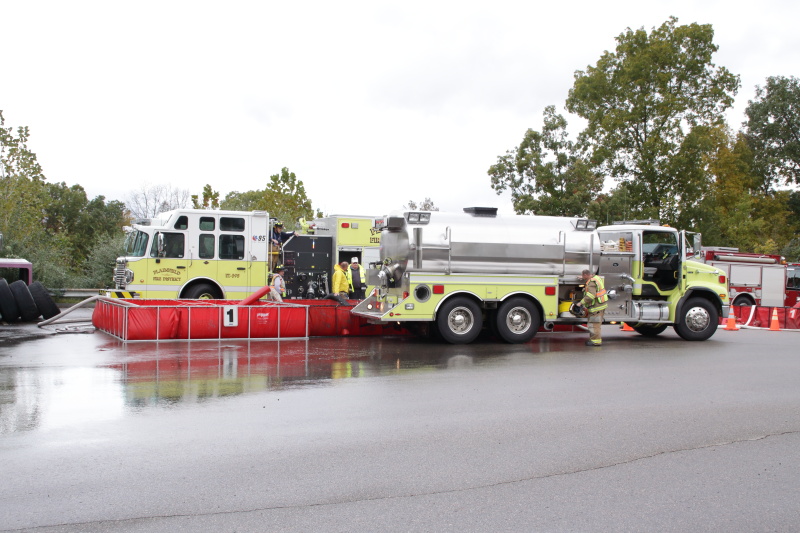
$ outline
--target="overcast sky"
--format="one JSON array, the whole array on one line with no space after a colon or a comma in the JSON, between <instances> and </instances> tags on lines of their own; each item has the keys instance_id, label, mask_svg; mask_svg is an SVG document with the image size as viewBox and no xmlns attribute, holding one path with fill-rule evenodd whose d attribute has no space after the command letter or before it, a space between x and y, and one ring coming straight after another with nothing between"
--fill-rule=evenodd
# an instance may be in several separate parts
<instances>
[{"instance_id":1,"label":"overcast sky","mask_svg":"<svg viewBox=\"0 0 800 533\"><path fill-rule=\"evenodd\" d=\"M0 106L8 126L30 126L31 144L49 181L83 185L89 195L122 200L142 183L167 183L199 194L206 183L222 194L265 188L268 177L287 166L303 182L313 206L327 213L379 215L429 196L442 210L459 210L466 206L495 206L512 213L510 199L492 191L487 171L500 155L517 146L527 128L541 129L543 107L553 104L561 112L576 71L595 64L605 50L614 50L616 37L628 27L653 29L675 15L681 24L712 23L719 49L714 62L741 76L742 86L728 120L738 130L748 101L769 75L800 76L800 1L654 1L492 2L379 1L357 2L265 1L187 2L167 1L108 2L0 0ZM580 128L576 117L568 117L573 136Z\"/></svg>"}]
</instances>

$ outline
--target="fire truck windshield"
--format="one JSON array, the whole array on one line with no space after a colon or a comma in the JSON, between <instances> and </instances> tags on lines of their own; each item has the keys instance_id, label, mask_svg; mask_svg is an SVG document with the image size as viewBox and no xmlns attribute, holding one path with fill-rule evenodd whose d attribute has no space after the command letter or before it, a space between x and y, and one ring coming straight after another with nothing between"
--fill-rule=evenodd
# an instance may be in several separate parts
<instances>
[{"instance_id":1,"label":"fire truck windshield","mask_svg":"<svg viewBox=\"0 0 800 533\"><path fill-rule=\"evenodd\" d=\"M138 230L135 230L127 234L125 244L125 255L135 257L143 257L146 253L148 241L148 234Z\"/></svg>"}]
</instances>

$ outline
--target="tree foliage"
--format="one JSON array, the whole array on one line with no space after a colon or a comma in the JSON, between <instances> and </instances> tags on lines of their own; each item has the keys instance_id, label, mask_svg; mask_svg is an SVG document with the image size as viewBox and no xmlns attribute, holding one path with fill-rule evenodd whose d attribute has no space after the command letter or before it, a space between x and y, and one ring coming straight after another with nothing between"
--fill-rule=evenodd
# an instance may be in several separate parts
<instances>
[{"instance_id":1,"label":"tree foliage","mask_svg":"<svg viewBox=\"0 0 800 533\"><path fill-rule=\"evenodd\" d=\"M632 206L642 214L676 223L682 207L697 204L706 184L703 180L702 151L708 148L708 134L711 128L724 122L723 112L731 106L739 85L739 79L723 67L715 67L711 58L718 48L713 42L712 26L695 24L677 26L677 18L671 18L649 34L643 29L626 31L618 36L616 51L603 54L596 65L575 73L575 81L567 100L567 109L589 121L581 139L592 144L594 162L605 174L627 184L626 191Z\"/></svg>"},{"instance_id":2,"label":"tree foliage","mask_svg":"<svg viewBox=\"0 0 800 533\"><path fill-rule=\"evenodd\" d=\"M793 77L776 77L768 77L765 87L756 87L756 98L750 101L745 112L747 117L745 128L747 139L754 154L756 169L763 179L760 185L762 190L767 192L776 184L800 184L800 79Z\"/></svg>"},{"instance_id":3,"label":"tree foliage","mask_svg":"<svg viewBox=\"0 0 800 533\"><path fill-rule=\"evenodd\" d=\"M273 217L291 226L301 218L309 219L323 217L322 213L313 209L311 201L307 196L303 182L285 166L279 174L271 175L265 189L242 192L235 191L228 194L220 204L222 209L231 210L265 210Z\"/></svg>"},{"instance_id":4,"label":"tree foliage","mask_svg":"<svg viewBox=\"0 0 800 533\"><path fill-rule=\"evenodd\" d=\"M713 132L714 148L707 154L707 164L712 180L702 200L700 212L695 228L703 233L705 245L733 246L745 251L761 253L778 253L779 249L790 241L795 231L793 227L790 204L791 194L787 191L763 191L762 178L755 169L754 154L742 132L735 134L726 128L718 127Z\"/></svg>"},{"instance_id":5,"label":"tree foliage","mask_svg":"<svg viewBox=\"0 0 800 533\"><path fill-rule=\"evenodd\" d=\"M45 177L35 155L28 147L30 133L28 127L18 127L15 134L13 127L6 127L2 111L0 111L0 231L3 235L6 247L5 254L13 256L21 256L23 250L31 247L40 240L42 232L40 221L42 210L47 200L47 196L44 184Z\"/></svg>"},{"instance_id":6,"label":"tree foliage","mask_svg":"<svg viewBox=\"0 0 800 533\"><path fill-rule=\"evenodd\" d=\"M593 170L577 145L568 139L567 122L564 117L556 113L554 106L548 106L544 112L544 125L541 133L528 128L519 146L499 157L497 163L487 171L491 177L491 185L498 193L510 189L515 212L519 214L531 214L561 216L585 215L591 200L603 186L603 177Z\"/></svg>"},{"instance_id":7,"label":"tree foliage","mask_svg":"<svg viewBox=\"0 0 800 533\"><path fill-rule=\"evenodd\" d=\"M98 240L121 234L124 227L128 221L127 211L124 204L118 201L110 201L106 203L104 196L98 196L90 201L81 185L68 186L62 182L54 184L47 183L46 188L48 192L49 200L44 208L43 224L50 234L63 234L69 243L70 255L79 261L87 258L92 248L96 245Z\"/></svg>"},{"instance_id":8,"label":"tree foliage","mask_svg":"<svg viewBox=\"0 0 800 533\"><path fill-rule=\"evenodd\" d=\"M219 209L220 205L219 196L220 192L213 190L210 184L205 184L202 194L202 201L201 199L201 195L191 195L192 205L194 209Z\"/></svg>"},{"instance_id":9,"label":"tree foliage","mask_svg":"<svg viewBox=\"0 0 800 533\"><path fill-rule=\"evenodd\" d=\"M30 132L27 127L8 128L0 111L0 231L4 236L5 248L2 255L13 257L23 257L33 262L35 278L50 287L81 286L87 281L83 271L87 268L91 251L105 239L118 238L122 233L121 229L126 220L124 204L114 201L106 203L103 195L89 201L83 188L77 184L70 187L63 183L52 184L47 182L36 155L29 147ZM111 268L105 276L110 280Z\"/></svg>"}]
</instances>

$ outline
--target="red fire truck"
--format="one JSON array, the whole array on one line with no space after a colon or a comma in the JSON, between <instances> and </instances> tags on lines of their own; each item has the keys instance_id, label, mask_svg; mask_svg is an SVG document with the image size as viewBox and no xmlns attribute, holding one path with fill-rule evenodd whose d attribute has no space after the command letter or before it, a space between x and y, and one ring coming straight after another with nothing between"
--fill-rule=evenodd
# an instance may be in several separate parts
<instances>
[{"instance_id":1,"label":"red fire truck","mask_svg":"<svg viewBox=\"0 0 800 533\"><path fill-rule=\"evenodd\" d=\"M704 247L695 259L718 268L727 274L729 281L729 295L733 305L746 306L759 305L763 306L792 307L800 300L800 265L787 265L785 258L779 255L740 252L738 248L726 247Z\"/></svg>"}]
</instances>

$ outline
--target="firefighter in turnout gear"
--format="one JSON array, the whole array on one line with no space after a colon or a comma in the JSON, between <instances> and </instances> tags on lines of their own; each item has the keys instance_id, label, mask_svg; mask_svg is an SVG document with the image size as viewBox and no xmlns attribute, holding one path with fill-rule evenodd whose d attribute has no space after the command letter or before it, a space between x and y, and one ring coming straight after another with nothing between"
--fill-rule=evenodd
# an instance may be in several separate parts
<instances>
[{"instance_id":1,"label":"firefighter in turnout gear","mask_svg":"<svg viewBox=\"0 0 800 533\"><path fill-rule=\"evenodd\" d=\"M581 303L588 310L588 322L587 326L590 333L589 340L585 342L587 346L601 346L602 342L601 337L601 327L603 322L604 312L608 305L608 296L604 286L603 278L597 275L593 275L589 270L583 270L582 277L585 282L584 292L584 296Z\"/></svg>"},{"instance_id":2,"label":"firefighter in turnout gear","mask_svg":"<svg viewBox=\"0 0 800 533\"><path fill-rule=\"evenodd\" d=\"M280 265L275 268L275 273L273 277L272 288L268 295L269 299L273 301L282 302L284 297L287 295L285 283L283 276L286 270L283 265Z\"/></svg>"}]
</instances>

